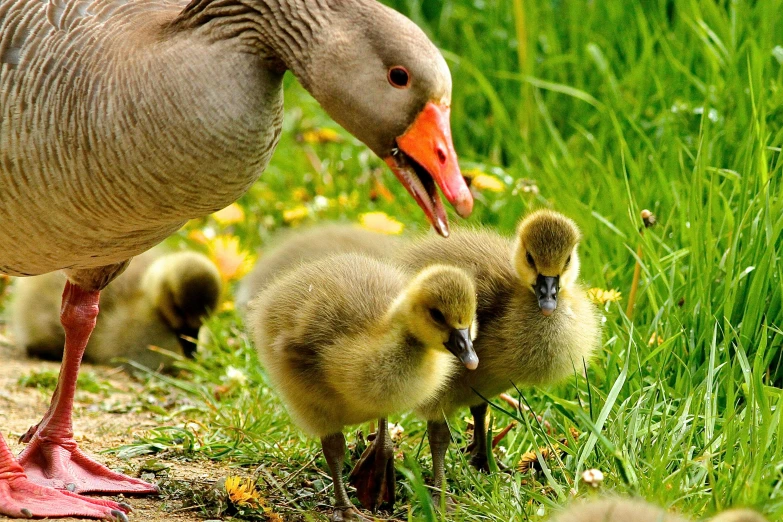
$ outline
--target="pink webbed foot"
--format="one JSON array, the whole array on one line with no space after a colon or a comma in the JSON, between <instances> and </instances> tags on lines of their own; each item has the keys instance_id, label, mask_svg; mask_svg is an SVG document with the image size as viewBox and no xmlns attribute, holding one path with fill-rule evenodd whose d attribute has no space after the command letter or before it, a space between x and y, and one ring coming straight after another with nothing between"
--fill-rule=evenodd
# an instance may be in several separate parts
<instances>
[{"instance_id":1,"label":"pink webbed foot","mask_svg":"<svg viewBox=\"0 0 783 522\"><path fill-rule=\"evenodd\" d=\"M154 494L159 492L157 486L113 471L93 460L81 451L73 439L56 440L43 438L36 433L28 446L18 457L18 461L24 469L30 481L42 485L75 493L138 494Z\"/></svg>"},{"instance_id":2,"label":"pink webbed foot","mask_svg":"<svg viewBox=\"0 0 783 522\"><path fill-rule=\"evenodd\" d=\"M24 469L29 480L40 485L66 490L72 493L79 492L141 494L158 493L158 487L143 481L114 472L85 455L78 447L73 438L72 419L73 402L81 359L98 315L99 292L85 290L73 284L69 280L64 289L61 313L61 322L65 331L65 349L60 374L49 410L36 428L31 428L22 439L30 445L19 455L18 462Z\"/></svg>"},{"instance_id":3,"label":"pink webbed foot","mask_svg":"<svg viewBox=\"0 0 783 522\"><path fill-rule=\"evenodd\" d=\"M130 511L130 507L126 505L107 500L87 498L67 491L59 491L30 482L19 467L19 470L6 471L0 474L0 514L15 518L37 518L84 517L113 520L120 522L129 522L125 513Z\"/></svg>"}]
</instances>

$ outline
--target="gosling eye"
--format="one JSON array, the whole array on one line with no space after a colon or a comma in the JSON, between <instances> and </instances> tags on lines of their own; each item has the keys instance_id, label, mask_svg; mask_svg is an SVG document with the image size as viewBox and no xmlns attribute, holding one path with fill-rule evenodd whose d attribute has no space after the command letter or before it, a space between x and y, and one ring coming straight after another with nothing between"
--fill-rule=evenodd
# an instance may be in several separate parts
<instances>
[{"instance_id":1,"label":"gosling eye","mask_svg":"<svg viewBox=\"0 0 783 522\"><path fill-rule=\"evenodd\" d=\"M526 252L526 259L529 265L534 268L536 267L535 262L532 256L529 252Z\"/></svg>"},{"instance_id":2,"label":"gosling eye","mask_svg":"<svg viewBox=\"0 0 783 522\"><path fill-rule=\"evenodd\" d=\"M570 264L571 260L571 255L569 255L566 260L564 267L565 266L566 269Z\"/></svg>"},{"instance_id":3,"label":"gosling eye","mask_svg":"<svg viewBox=\"0 0 783 522\"><path fill-rule=\"evenodd\" d=\"M431 318L437 323L441 325L446 325L446 320L444 315L439 309L435 308L431 308L429 311Z\"/></svg>"}]
</instances>

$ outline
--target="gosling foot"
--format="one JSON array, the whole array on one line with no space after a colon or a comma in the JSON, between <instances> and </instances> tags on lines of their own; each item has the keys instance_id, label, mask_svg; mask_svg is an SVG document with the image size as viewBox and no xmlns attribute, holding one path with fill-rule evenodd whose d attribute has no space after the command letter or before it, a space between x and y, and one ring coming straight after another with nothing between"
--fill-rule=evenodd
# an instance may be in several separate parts
<instances>
[{"instance_id":1,"label":"gosling foot","mask_svg":"<svg viewBox=\"0 0 783 522\"><path fill-rule=\"evenodd\" d=\"M372 522L373 519L363 516L356 507L350 506L352 507L336 507L330 518L332 522Z\"/></svg>"},{"instance_id":2,"label":"gosling foot","mask_svg":"<svg viewBox=\"0 0 783 522\"><path fill-rule=\"evenodd\" d=\"M488 456L485 454L479 454L477 453L472 455L469 460L470 465L479 471L485 473L489 474L491 472L488 461ZM499 460L495 458L496 465L500 471L508 471L509 468Z\"/></svg>"},{"instance_id":3,"label":"gosling foot","mask_svg":"<svg viewBox=\"0 0 783 522\"><path fill-rule=\"evenodd\" d=\"M349 483L356 488L356 496L364 507L374 512L383 504L393 505L395 500L395 474L393 456L393 449L385 444L383 440L375 439L365 450L350 475Z\"/></svg>"}]
</instances>

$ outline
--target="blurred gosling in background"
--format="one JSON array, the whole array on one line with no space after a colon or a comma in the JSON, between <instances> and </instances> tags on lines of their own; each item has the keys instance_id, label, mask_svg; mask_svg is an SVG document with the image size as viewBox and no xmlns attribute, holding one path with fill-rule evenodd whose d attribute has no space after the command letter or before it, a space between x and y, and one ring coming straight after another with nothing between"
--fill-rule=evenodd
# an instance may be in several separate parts
<instances>
[{"instance_id":1,"label":"blurred gosling in background","mask_svg":"<svg viewBox=\"0 0 783 522\"><path fill-rule=\"evenodd\" d=\"M657 506L640 499L610 498L606 498L598 500L573 503L568 509L550 518L550 522L690 522L679 515L671 514ZM767 519L754 510L740 508L727 510L711 518L708 522L767 522Z\"/></svg>"},{"instance_id":2,"label":"blurred gosling in background","mask_svg":"<svg viewBox=\"0 0 783 522\"><path fill-rule=\"evenodd\" d=\"M302 262L317 260L332 254L345 253L356 253L378 258L389 258L402 242L399 237L372 232L355 225L332 223L300 229L287 230L276 235L251 272L241 281L237 290L235 302L238 310L242 312L246 309L248 302L267 286L274 278L290 268L298 266Z\"/></svg>"},{"instance_id":3,"label":"blurred gosling in background","mask_svg":"<svg viewBox=\"0 0 783 522\"><path fill-rule=\"evenodd\" d=\"M101 313L84 355L84 361L100 364L108 364L115 358L130 359L151 369L167 367L172 361L170 357L148 349L152 345L191 358L197 348L194 342L204 319L218 306L222 288L220 276L214 263L202 254L188 251L166 254L157 248L133 259L126 271L111 283L101 294ZM10 310L11 329L17 346L24 349L29 356L58 361L63 358L64 334L59 317L61 296L66 277L60 272L53 272L44 275L17 279L15 283L14 296Z\"/></svg>"}]
</instances>

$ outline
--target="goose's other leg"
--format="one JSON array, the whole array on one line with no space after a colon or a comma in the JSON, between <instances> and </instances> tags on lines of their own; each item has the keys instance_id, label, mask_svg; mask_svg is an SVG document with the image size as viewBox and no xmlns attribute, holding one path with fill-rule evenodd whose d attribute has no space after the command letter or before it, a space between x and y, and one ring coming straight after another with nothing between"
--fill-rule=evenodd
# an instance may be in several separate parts
<instances>
[{"instance_id":1,"label":"goose's other leg","mask_svg":"<svg viewBox=\"0 0 783 522\"><path fill-rule=\"evenodd\" d=\"M357 489L357 496L364 507L375 512L381 504L386 503L393 505L395 500L395 487L396 481L393 456L394 450L392 441L388 431L388 422L386 418L380 418L375 438L365 450L350 475L350 483Z\"/></svg>"},{"instance_id":2,"label":"goose's other leg","mask_svg":"<svg viewBox=\"0 0 783 522\"><path fill-rule=\"evenodd\" d=\"M72 418L73 402L79 368L85 348L95 324L98 312L99 290L86 290L69 281L65 285L60 316L66 337L63 360L57 385L49 409L39 424L31 428L21 440L30 443L19 456L18 460L30 480L38 484L74 492L118 493L139 494L157 493L157 487L143 481L114 472L93 460L81 451L73 438ZM124 265L116 270L121 271Z\"/></svg>"},{"instance_id":3,"label":"goose's other leg","mask_svg":"<svg viewBox=\"0 0 783 522\"><path fill-rule=\"evenodd\" d=\"M14 518L36 518L85 517L114 520L122 522L128 522L125 512L129 511L129 506L106 500L88 498L66 491L61 491L41 486L28 480L23 469L15 459L4 439L0 435L0 514Z\"/></svg>"},{"instance_id":4,"label":"goose's other leg","mask_svg":"<svg viewBox=\"0 0 783 522\"><path fill-rule=\"evenodd\" d=\"M338 432L321 438L323 452L328 464L333 482L335 500L334 509L331 520L335 522L339 522L351 520L359 520L364 521L368 519L360 514L350 501L343 481L342 468L344 463L346 446L344 437L342 433Z\"/></svg>"}]
</instances>

